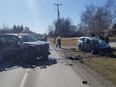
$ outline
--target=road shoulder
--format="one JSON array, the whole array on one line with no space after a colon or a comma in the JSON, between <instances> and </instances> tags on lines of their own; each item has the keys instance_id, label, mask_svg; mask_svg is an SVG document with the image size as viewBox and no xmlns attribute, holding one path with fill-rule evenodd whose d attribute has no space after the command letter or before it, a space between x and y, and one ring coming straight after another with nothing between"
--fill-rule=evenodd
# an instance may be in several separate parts
<instances>
[{"instance_id":1,"label":"road shoulder","mask_svg":"<svg viewBox=\"0 0 116 87\"><path fill-rule=\"evenodd\" d=\"M93 86L91 87L116 87L116 86L109 81L107 80L99 74L94 70L85 65L78 61L72 60L68 60L66 59L66 62L69 64L73 64L73 66L71 65L72 68L86 80ZM65 59L66 58L68 57L63 53L67 50L65 46L65 49L56 48L55 45L51 44L51 45L59 54L61 56Z\"/></svg>"}]
</instances>

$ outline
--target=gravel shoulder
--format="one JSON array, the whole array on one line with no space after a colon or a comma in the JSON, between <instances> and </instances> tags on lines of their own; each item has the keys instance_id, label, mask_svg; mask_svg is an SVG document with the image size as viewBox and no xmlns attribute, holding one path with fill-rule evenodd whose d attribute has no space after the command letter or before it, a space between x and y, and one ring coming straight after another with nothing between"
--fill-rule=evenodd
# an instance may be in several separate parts
<instances>
[{"instance_id":1,"label":"gravel shoulder","mask_svg":"<svg viewBox=\"0 0 116 87\"><path fill-rule=\"evenodd\" d=\"M107 80L102 76L99 74L94 70L84 64L83 63L83 59L82 61L80 57L80 59L76 59L76 60L72 58L68 57L70 56L66 54L69 49L75 49L73 48L69 48L65 47L61 49L55 47L55 45L51 44L52 47L57 51L59 55L63 57L64 60L65 58L65 60L68 64L69 65L76 71L74 72L76 72L88 82L88 84L91 84L91 87L116 87L116 85L112 84L111 82Z\"/></svg>"}]
</instances>

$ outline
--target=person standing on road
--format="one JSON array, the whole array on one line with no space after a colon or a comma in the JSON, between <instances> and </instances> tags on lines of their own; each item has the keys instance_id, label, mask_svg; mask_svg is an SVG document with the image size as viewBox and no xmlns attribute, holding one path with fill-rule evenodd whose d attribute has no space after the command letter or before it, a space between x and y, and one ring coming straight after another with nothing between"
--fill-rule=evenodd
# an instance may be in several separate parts
<instances>
[{"instance_id":1,"label":"person standing on road","mask_svg":"<svg viewBox=\"0 0 116 87\"><path fill-rule=\"evenodd\" d=\"M58 47L61 48L61 37L59 35L57 38L57 42L56 47L60 46Z\"/></svg>"}]
</instances>

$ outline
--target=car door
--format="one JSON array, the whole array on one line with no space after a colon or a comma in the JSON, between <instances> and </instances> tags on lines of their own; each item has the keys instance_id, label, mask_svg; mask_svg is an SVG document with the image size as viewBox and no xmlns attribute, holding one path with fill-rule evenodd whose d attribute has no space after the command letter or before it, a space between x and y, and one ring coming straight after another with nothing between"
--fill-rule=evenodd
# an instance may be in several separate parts
<instances>
[{"instance_id":1,"label":"car door","mask_svg":"<svg viewBox=\"0 0 116 87\"><path fill-rule=\"evenodd\" d=\"M77 42L77 47L78 45L79 49L83 49L83 46L85 38L80 38Z\"/></svg>"},{"instance_id":2,"label":"car door","mask_svg":"<svg viewBox=\"0 0 116 87\"><path fill-rule=\"evenodd\" d=\"M18 39L14 36L6 35L5 37L5 35L1 37L1 40L3 44L2 51L2 55L6 57L11 57L18 56Z\"/></svg>"},{"instance_id":3,"label":"car door","mask_svg":"<svg viewBox=\"0 0 116 87\"><path fill-rule=\"evenodd\" d=\"M91 40L87 38L86 38L83 45L84 47L85 52L86 51L90 51L91 49Z\"/></svg>"}]
</instances>

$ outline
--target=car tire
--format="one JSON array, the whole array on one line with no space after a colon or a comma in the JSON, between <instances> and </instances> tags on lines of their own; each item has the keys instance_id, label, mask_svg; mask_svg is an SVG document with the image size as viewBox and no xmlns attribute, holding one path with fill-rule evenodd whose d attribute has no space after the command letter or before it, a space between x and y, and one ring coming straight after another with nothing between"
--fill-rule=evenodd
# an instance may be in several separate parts
<instances>
[{"instance_id":1,"label":"car tire","mask_svg":"<svg viewBox=\"0 0 116 87\"><path fill-rule=\"evenodd\" d=\"M82 48L80 44L78 47L81 52L82 50Z\"/></svg>"},{"instance_id":2,"label":"car tire","mask_svg":"<svg viewBox=\"0 0 116 87\"><path fill-rule=\"evenodd\" d=\"M92 49L94 50L91 50L91 54L96 55L98 54L98 51L96 49Z\"/></svg>"}]
</instances>

